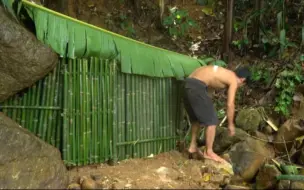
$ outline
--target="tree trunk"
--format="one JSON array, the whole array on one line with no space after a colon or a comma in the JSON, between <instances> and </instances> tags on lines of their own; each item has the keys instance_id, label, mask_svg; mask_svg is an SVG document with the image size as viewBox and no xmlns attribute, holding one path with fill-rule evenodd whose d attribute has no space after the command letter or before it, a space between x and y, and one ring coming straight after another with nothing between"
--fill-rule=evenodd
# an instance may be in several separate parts
<instances>
[{"instance_id":1,"label":"tree trunk","mask_svg":"<svg viewBox=\"0 0 304 190\"><path fill-rule=\"evenodd\" d=\"M233 60L231 58L230 45L232 38L233 20L233 10L234 0L227 0L226 18L224 32L224 36L222 58L229 63Z\"/></svg>"},{"instance_id":2,"label":"tree trunk","mask_svg":"<svg viewBox=\"0 0 304 190\"><path fill-rule=\"evenodd\" d=\"M256 17L255 20L254 28L255 30L253 38L253 44L259 44L260 42L260 22L261 22L263 18L263 14L260 14L259 17ZM264 0L256 0L255 3L255 11L261 11L259 10L263 9L264 5Z\"/></svg>"}]
</instances>

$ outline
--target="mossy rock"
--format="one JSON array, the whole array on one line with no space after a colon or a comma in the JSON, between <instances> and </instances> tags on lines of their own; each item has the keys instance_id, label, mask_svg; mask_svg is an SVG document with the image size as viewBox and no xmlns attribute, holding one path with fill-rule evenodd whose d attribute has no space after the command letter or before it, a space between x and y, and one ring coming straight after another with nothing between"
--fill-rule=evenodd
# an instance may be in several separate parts
<instances>
[{"instance_id":1,"label":"mossy rock","mask_svg":"<svg viewBox=\"0 0 304 190\"><path fill-rule=\"evenodd\" d=\"M250 131L252 132L257 130L259 126L262 121L262 118L260 114L257 109L249 108L245 109L244 109L239 112L236 118L236 126L244 130L245 131Z\"/></svg>"}]
</instances>

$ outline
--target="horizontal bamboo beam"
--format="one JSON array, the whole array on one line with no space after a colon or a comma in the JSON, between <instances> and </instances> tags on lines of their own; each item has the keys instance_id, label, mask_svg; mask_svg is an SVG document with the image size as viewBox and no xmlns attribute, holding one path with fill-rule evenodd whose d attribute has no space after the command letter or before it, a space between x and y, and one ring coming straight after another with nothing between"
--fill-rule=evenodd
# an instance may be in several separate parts
<instances>
[{"instance_id":1,"label":"horizontal bamboo beam","mask_svg":"<svg viewBox=\"0 0 304 190\"><path fill-rule=\"evenodd\" d=\"M139 143L153 142L154 141L169 140L178 138L180 137L177 136L173 137L168 137L162 138L152 139L140 140L134 141L124 142L116 143L116 146L131 145L131 144L135 145Z\"/></svg>"},{"instance_id":2,"label":"horizontal bamboo beam","mask_svg":"<svg viewBox=\"0 0 304 190\"><path fill-rule=\"evenodd\" d=\"M61 107L57 107L49 106L51 107L45 106L14 106L6 105L4 106L0 106L0 110L1 108L12 109L38 109L53 110L62 110L62 108Z\"/></svg>"}]
</instances>

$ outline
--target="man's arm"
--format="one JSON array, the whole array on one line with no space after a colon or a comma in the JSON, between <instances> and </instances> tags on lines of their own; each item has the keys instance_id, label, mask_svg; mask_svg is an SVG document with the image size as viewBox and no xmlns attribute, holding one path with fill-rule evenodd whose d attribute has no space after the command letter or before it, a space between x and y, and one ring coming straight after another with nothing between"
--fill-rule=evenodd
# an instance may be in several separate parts
<instances>
[{"instance_id":1,"label":"man's arm","mask_svg":"<svg viewBox=\"0 0 304 190\"><path fill-rule=\"evenodd\" d=\"M232 80L229 86L228 90L227 107L228 126L234 124L233 119L234 119L235 105L235 96L237 88L237 82L235 78L236 77L232 77Z\"/></svg>"}]
</instances>

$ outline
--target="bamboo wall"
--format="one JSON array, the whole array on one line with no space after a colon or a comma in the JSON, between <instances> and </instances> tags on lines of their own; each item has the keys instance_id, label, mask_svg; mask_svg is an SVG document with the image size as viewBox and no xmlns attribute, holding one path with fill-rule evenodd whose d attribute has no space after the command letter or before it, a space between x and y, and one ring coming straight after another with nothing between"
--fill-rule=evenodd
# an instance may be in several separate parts
<instances>
[{"instance_id":1,"label":"bamboo wall","mask_svg":"<svg viewBox=\"0 0 304 190\"><path fill-rule=\"evenodd\" d=\"M99 163L109 160L119 160L137 157L145 157L174 149L178 138L177 131L181 128L182 116L180 85L175 79L167 78L154 78L121 73L118 65L115 61L103 60L92 58L88 60L61 60L58 66L45 78L39 81L30 88L18 94L1 104L2 111L21 125L28 129L47 142L55 146L61 150L65 163L69 166Z\"/></svg>"}]
</instances>

